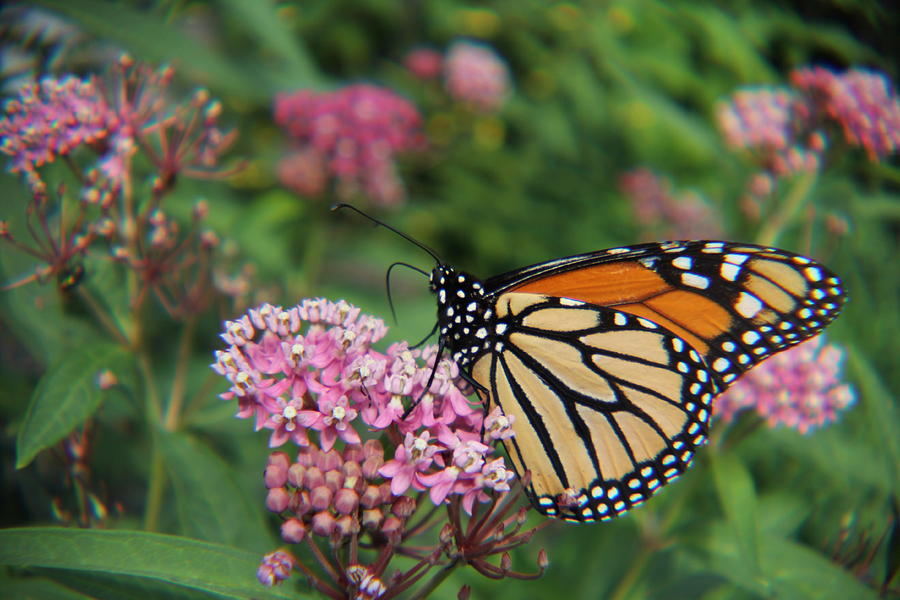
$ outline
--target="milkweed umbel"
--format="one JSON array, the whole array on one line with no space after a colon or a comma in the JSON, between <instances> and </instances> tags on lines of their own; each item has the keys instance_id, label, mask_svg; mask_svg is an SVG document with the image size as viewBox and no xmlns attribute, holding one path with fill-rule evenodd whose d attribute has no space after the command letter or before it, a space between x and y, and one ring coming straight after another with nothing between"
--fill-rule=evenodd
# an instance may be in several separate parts
<instances>
[{"instance_id":1,"label":"milkweed umbel","mask_svg":"<svg viewBox=\"0 0 900 600\"><path fill-rule=\"evenodd\" d=\"M483 281L444 264L431 250L391 227L376 221L428 251L438 263L430 275L430 286L438 301L439 348L448 350L489 407L495 403L513 419L514 437L504 444L517 473L531 472L528 492L539 513L580 523L610 519L640 504L688 468L696 448L705 442L714 398L744 372L772 355L817 334L838 315L846 298L839 278L809 258L770 247L719 241L677 241L616 248L531 265Z\"/></svg>"}]
</instances>

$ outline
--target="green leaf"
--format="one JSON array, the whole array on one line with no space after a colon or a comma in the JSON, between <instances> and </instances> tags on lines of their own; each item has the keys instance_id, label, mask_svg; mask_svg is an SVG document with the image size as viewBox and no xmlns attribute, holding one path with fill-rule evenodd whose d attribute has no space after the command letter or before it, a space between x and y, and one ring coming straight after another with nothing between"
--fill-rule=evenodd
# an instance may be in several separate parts
<instances>
[{"instance_id":1,"label":"green leaf","mask_svg":"<svg viewBox=\"0 0 900 600\"><path fill-rule=\"evenodd\" d=\"M100 371L108 369L115 373L131 372L130 357L118 346L105 342L93 342L82 346L64 356L44 374L35 390L17 438L17 468L26 467L40 451L58 442L95 412L103 397L103 391L98 387L96 379Z\"/></svg>"},{"instance_id":2,"label":"green leaf","mask_svg":"<svg viewBox=\"0 0 900 600\"><path fill-rule=\"evenodd\" d=\"M710 461L720 502L736 540L741 560L745 562L750 569L759 572L759 557L757 500L751 475L738 457L731 453L719 454L710 452Z\"/></svg>"},{"instance_id":3,"label":"green leaf","mask_svg":"<svg viewBox=\"0 0 900 600\"><path fill-rule=\"evenodd\" d=\"M218 4L225 10L231 12L235 18L235 22L251 35L260 46L269 50L279 58L285 68L280 72L269 72L273 79L291 87L310 87L320 78L301 44L298 37L289 30L284 19L278 13L275 3L270 0L258 0L251 2L243 0L219 0Z\"/></svg>"},{"instance_id":4,"label":"green leaf","mask_svg":"<svg viewBox=\"0 0 900 600\"><path fill-rule=\"evenodd\" d=\"M862 600L869 598L874 600L877 596L874 590L867 587L838 565L830 561L823 555L807 547L794 542L771 536L763 536L761 540L764 569L773 592L773 597L781 598L840 599L852 598Z\"/></svg>"},{"instance_id":5,"label":"green leaf","mask_svg":"<svg viewBox=\"0 0 900 600\"><path fill-rule=\"evenodd\" d=\"M199 43L153 12L134 10L125 4L100 0L38 0L38 4L73 19L85 29L100 38L106 38L130 50L141 60L164 62L177 62L178 69L188 78L199 81L222 92L244 98L267 98L269 94L265 87L251 80L253 74L239 71L222 55Z\"/></svg>"},{"instance_id":6,"label":"green leaf","mask_svg":"<svg viewBox=\"0 0 900 600\"><path fill-rule=\"evenodd\" d=\"M216 594L223 597L239 599L254 598L293 598L289 589L266 589L254 578L260 559L259 555L239 549L173 536L132 531L79 530L49 527L0 530L0 564L18 567L44 567L104 574L142 577Z\"/></svg>"},{"instance_id":7,"label":"green leaf","mask_svg":"<svg viewBox=\"0 0 900 600\"><path fill-rule=\"evenodd\" d=\"M900 415L896 409L894 397L859 349L851 347L847 354L848 366L859 383L860 391L859 398L869 423L869 435L868 446L878 448L887 465L888 477L892 479L892 489L897 490L900 486L900 436L898 436L897 425L900 421Z\"/></svg>"},{"instance_id":8,"label":"green leaf","mask_svg":"<svg viewBox=\"0 0 900 600\"><path fill-rule=\"evenodd\" d=\"M72 590L47 579L30 577L26 579L11 579L0 582L5 597L21 600L88 600L93 597Z\"/></svg>"},{"instance_id":9,"label":"green leaf","mask_svg":"<svg viewBox=\"0 0 900 600\"><path fill-rule=\"evenodd\" d=\"M207 446L187 434L160 433L160 446L173 487L181 532L191 537L238 546L262 552L276 544L269 534L269 527L263 516L263 482L260 474L258 499L255 506L249 492L238 486L228 465ZM262 473L263 465L259 465L259 473Z\"/></svg>"}]
</instances>

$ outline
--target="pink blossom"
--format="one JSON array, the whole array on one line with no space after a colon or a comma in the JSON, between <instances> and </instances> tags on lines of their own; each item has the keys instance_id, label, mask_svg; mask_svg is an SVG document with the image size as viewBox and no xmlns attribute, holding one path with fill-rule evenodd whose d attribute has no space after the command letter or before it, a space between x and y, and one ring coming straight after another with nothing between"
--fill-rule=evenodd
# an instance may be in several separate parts
<instances>
[{"instance_id":1,"label":"pink blossom","mask_svg":"<svg viewBox=\"0 0 900 600\"><path fill-rule=\"evenodd\" d=\"M743 376L729 389L717 398L715 414L727 422L732 420L739 411L750 408L755 409L771 426L784 425L805 433L837 419L839 413L855 403L855 394L850 385L841 381L841 364L844 352L835 345L825 344L823 336L818 336L776 355Z\"/></svg>"},{"instance_id":2,"label":"pink blossom","mask_svg":"<svg viewBox=\"0 0 900 600\"><path fill-rule=\"evenodd\" d=\"M864 147L871 160L875 161L896 152L900 144L900 99L884 73L861 68L851 69L841 74L823 67L812 67L794 70L791 75L792 83L809 97L813 109L835 123L842 129L846 141L851 145Z\"/></svg>"},{"instance_id":3,"label":"pink blossom","mask_svg":"<svg viewBox=\"0 0 900 600\"><path fill-rule=\"evenodd\" d=\"M509 71L504 61L488 45L467 41L456 41L448 50L444 66L445 86L450 96L459 101L467 103L477 110L484 112L491 112L500 108L509 93Z\"/></svg>"},{"instance_id":4,"label":"pink blossom","mask_svg":"<svg viewBox=\"0 0 900 600\"><path fill-rule=\"evenodd\" d=\"M108 136L119 124L119 118L109 106L92 78L84 79L69 75L61 78L45 77L39 83L22 86L16 98L6 102L4 119L0 120L1 151L11 157L10 168L12 172L30 171L61 156L67 155L80 145L95 143Z\"/></svg>"},{"instance_id":5,"label":"pink blossom","mask_svg":"<svg viewBox=\"0 0 900 600\"><path fill-rule=\"evenodd\" d=\"M361 193L384 205L396 205L403 201L405 192L396 171L396 155L420 149L423 145L420 114L412 104L389 90L367 84L355 84L333 92L320 93L304 90L277 96L275 103L275 119L293 138L305 163L303 167L310 170L314 165L309 159L321 160L322 178L335 180L338 194L346 198ZM309 191L317 191L320 187L315 175L304 173L302 186ZM298 182L291 172L286 184L296 187Z\"/></svg>"},{"instance_id":6,"label":"pink blossom","mask_svg":"<svg viewBox=\"0 0 900 600\"><path fill-rule=\"evenodd\" d=\"M435 79L440 75L443 65L443 58L440 52L429 48L416 48L408 53L404 59L404 65L409 72L419 79L428 80Z\"/></svg>"},{"instance_id":7,"label":"pink blossom","mask_svg":"<svg viewBox=\"0 0 900 600\"><path fill-rule=\"evenodd\" d=\"M647 168L638 168L625 173L619 179L620 188L630 201L637 221L644 231L647 238L654 239L716 239L722 236L723 232L721 217L715 209L699 195L692 193L674 193L670 182Z\"/></svg>"},{"instance_id":8,"label":"pink blossom","mask_svg":"<svg viewBox=\"0 0 900 600\"><path fill-rule=\"evenodd\" d=\"M397 446L393 459L385 463L378 472L382 475L391 479L391 492L398 496L407 490L410 485L416 482L418 474L429 468L433 462L435 453L440 449L435 444L430 444L432 434L427 430L416 436L407 432L403 445Z\"/></svg>"}]
</instances>

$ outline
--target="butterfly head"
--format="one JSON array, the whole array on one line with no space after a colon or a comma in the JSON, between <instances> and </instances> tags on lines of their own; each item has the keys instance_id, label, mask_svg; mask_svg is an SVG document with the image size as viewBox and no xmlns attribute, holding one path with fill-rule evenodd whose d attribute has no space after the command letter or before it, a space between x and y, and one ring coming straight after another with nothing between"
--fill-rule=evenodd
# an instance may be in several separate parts
<instances>
[{"instance_id":1,"label":"butterfly head","mask_svg":"<svg viewBox=\"0 0 900 600\"><path fill-rule=\"evenodd\" d=\"M489 306L483 285L476 277L441 264L434 269L430 276L430 288L438 297L438 323L441 339L450 351L455 361L463 366L469 363L489 345L486 324L486 320L490 317Z\"/></svg>"}]
</instances>

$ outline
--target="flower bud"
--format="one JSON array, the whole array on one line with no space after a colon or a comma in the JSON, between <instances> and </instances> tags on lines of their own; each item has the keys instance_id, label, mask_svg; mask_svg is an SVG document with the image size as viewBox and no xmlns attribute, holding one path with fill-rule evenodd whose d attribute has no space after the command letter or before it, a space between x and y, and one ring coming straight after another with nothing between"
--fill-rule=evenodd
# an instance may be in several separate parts
<instances>
[{"instance_id":1,"label":"flower bud","mask_svg":"<svg viewBox=\"0 0 900 600\"><path fill-rule=\"evenodd\" d=\"M293 493L288 508L298 516L302 516L311 510L311 503L309 493L307 490L299 490Z\"/></svg>"},{"instance_id":2,"label":"flower bud","mask_svg":"<svg viewBox=\"0 0 900 600\"><path fill-rule=\"evenodd\" d=\"M369 509L374 508L382 504L382 495L379 486L368 485L365 489L360 498L360 504L365 508Z\"/></svg>"},{"instance_id":3,"label":"flower bud","mask_svg":"<svg viewBox=\"0 0 900 600\"><path fill-rule=\"evenodd\" d=\"M381 442L377 439L371 439L366 441L363 447L363 452L366 459L367 459L373 456L384 457L384 450Z\"/></svg>"},{"instance_id":4,"label":"flower bud","mask_svg":"<svg viewBox=\"0 0 900 600\"><path fill-rule=\"evenodd\" d=\"M359 462L353 461L352 462L348 461L343 464L341 468L341 471L346 478L362 478L362 469Z\"/></svg>"},{"instance_id":5,"label":"flower bud","mask_svg":"<svg viewBox=\"0 0 900 600\"><path fill-rule=\"evenodd\" d=\"M295 487L302 487L307 468L299 463L293 463L287 471L287 483Z\"/></svg>"},{"instance_id":6,"label":"flower bud","mask_svg":"<svg viewBox=\"0 0 900 600\"><path fill-rule=\"evenodd\" d=\"M458 600L468 600L471 594L471 587L467 584L461 587L458 593Z\"/></svg>"},{"instance_id":7,"label":"flower bud","mask_svg":"<svg viewBox=\"0 0 900 600\"><path fill-rule=\"evenodd\" d=\"M317 511L323 511L330 507L333 496L333 492L328 487L321 485L312 489L310 493L310 502L313 509Z\"/></svg>"},{"instance_id":8,"label":"flower bud","mask_svg":"<svg viewBox=\"0 0 900 600\"><path fill-rule=\"evenodd\" d=\"M451 543L453 539L453 534L451 525L448 523L441 528L439 535L439 539L442 545L447 545Z\"/></svg>"},{"instance_id":9,"label":"flower bud","mask_svg":"<svg viewBox=\"0 0 900 600\"><path fill-rule=\"evenodd\" d=\"M327 471L324 475L324 481L326 486L333 492L335 492L343 487L344 481L344 475L338 470L335 469Z\"/></svg>"},{"instance_id":10,"label":"flower bud","mask_svg":"<svg viewBox=\"0 0 900 600\"><path fill-rule=\"evenodd\" d=\"M539 552L537 561L538 567L542 570L546 568L549 564L549 559L546 550L542 548Z\"/></svg>"},{"instance_id":11,"label":"flower bud","mask_svg":"<svg viewBox=\"0 0 900 600\"><path fill-rule=\"evenodd\" d=\"M311 490L314 488L325 485L324 473L316 466L310 466L304 475L303 487Z\"/></svg>"},{"instance_id":12,"label":"flower bud","mask_svg":"<svg viewBox=\"0 0 900 600\"><path fill-rule=\"evenodd\" d=\"M349 445L344 449L343 456L344 463L360 463L365 460L365 454L362 446L358 445Z\"/></svg>"},{"instance_id":13,"label":"flower bud","mask_svg":"<svg viewBox=\"0 0 900 600\"><path fill-rule=\"evenodd\" d=\"M264 477L265 484L267 488L271 488L284 486L287 480L287 471L290 465L290 461L288 455L282 452L275 452L270 455L267 462L267 466L265 470Z\"/></svg>"},{"instance_id":14,"label":"flower bud","mask_svg":"<svg viewBox=\"0 0 900 600\"><path fill-rule=\"evenodd\" d=\"M341 488L334 494L334 508L338 513L346 515L355 512L359 504L359 495L352 489Z\"/></svg>"},{"instance_id":15,"label":"flower bud","mask_svg":"<svg viewBox=\"0 0 900 600\"><path fill-rule=\"evenodd\" d=\"M379 490L381 494L381 503L387 503L391 502L394 497L391 491L391 485L388 481L379 486Z\"/></svg>"},{"instance_id":16,"label":"flower bud","mask_svg":"<svg viewBox=\"0 0 900 600\"><path fill-rule=\"evenodd\" d=\"M372 455L366 458L362 465L362 469L361 470L364 477L369 480L374 480L380 477L378 471L385 463L383 456Z\"/></svg>"},{"instance_id":17,"label":"flower bud","mask_svg":"<svg viewBox=\"0 0 900 600\"><path fill-rule=\"evenodd\" d=\"M500 568L504 571L508 571L511 567L511 557L508 552L504 552L501 557Z\"/></svg>"},{"instance_id":18,"label":"flower bud","mask_svg":"<svg viewBox=\"0 0 900 600\"><path fill-rule=\"evenodd\" d=\"M335 532L345 537L359 532L360 528L358 521L352 515L345 515L336 520L335 526Z\"/></svg>"},{"instance_id":19,"label":"flower bud","mask_svg":"<svg viewBox=\"0 0 900 600\"><path fill-rule=\"evenodd\" d=\"M305 467L313 466L316 462L320 452L315 446L307 446L299 450L297 458L297 462Z\"/></svg>"},{"instance_id":20,"label":"flower bud","mask_svg":"<svg viewBox=\"0 0 900 600\"><path fill-rule=\"evenodd\" d=\"M364 528L371 530L378 529L384 518L384 516L381 510L376 508L376 509L363 510L362 515L361 523Z\"/></svg>"},{"instance_id":21,"label":"flower bud","mask_svg":"<svg viewBox=\"0 0 900 600\"><path fill-rule=\"evenodd\" d=\"M336 450L332 449L327 452L322 453L318 462L319 467L321 468L323 472L327 471L340 469L340 467L343 461L341 455Z\"/></svg>"},{"instance_id":22,"label":"flower bud","mask_svg":"<svg viewBox=\"0 0 900 600\"><path fill-rule=\"evenodd\" d=\"M402 519L406 519L415 512L416 506L416 502L412 497L403 495L397 498L392 504L391 511L394 515Z\"/></svg>"},{"instance_id":23,"label":"flower bud","mask_svg":"<svg viewBox=\"0 0 900 600\"><path fill-rule=\"evenodd\" d=\"M321 511L314 515L311 523L312 531L319 536L327 537L331 535L335 528L335 518L327 511Z\"/></svg>"},{"instance_id":24,"label":"flower bud","mask_svg":"<svg viewBox=\"0 0 900 600\"><path fill-rule=\"evenodd\" d=\"M382 533L387 536L390 541L399 540L403 528L402 523L399 519L393 516L389 516L384 521L381 527Z\"/></svg>"},{"instance_id":25,"label":"flower bud","mask_svg":"<svg viewBox=\"0 0 900 600\"><path fill-rule=\"evenodd\" d=\"M306 527L299 519L291 518L284 522L281 527L281 536L284 541L291 543L298 543L302 541L306 534Z\"/></svg>"},{"instance_id":26,"label":"flower bud","mask_svg":"<svg viewBox=\"0 0 900 600\"><path fill-rule=\"evenodd\" d=\"M284 487L276 487L269 489L266 500L266 507L270 512L280 513L287 509L291 500L291 496Z\"/></svg>"}]
</instances>

